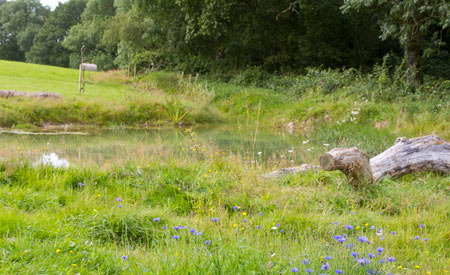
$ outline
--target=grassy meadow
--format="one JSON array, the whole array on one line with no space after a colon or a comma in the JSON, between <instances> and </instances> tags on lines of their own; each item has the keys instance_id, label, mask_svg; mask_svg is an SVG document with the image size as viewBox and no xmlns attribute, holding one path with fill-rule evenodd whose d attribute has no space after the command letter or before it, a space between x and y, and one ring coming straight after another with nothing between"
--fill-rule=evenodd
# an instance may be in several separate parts
<instances>
[{"instance_id":1,"label":"grassy meadow","mask_svg":"<svg viewBox=\"0 0 450 275\"><path fill-rule=\"evenodd\" d=\"M351 187L341 172L320 172L266 180L261 175L276 168L302 164L292 162L299 159L316 164L321 153L336 146L357 146L373 156L391 146L398 136L412 137L434 133L450 140L450 115L445 83L431 83L415 94L405 93L394 79L383 79L382 73L363 76L353 72L318 72L296 77L251 80L243 74L232 79L194 77L168 72L145 73L132 80L122 72L94 73L90 74L85 95L77 92L77 71L46 66L0 61L0 89L59 92L64 98L60 100L0 99L0 126L22 129L37 128L50 124L70 124L93 127L106 126L114 128L168 126L181 123L198 127L226 125L236 132L247 129L243 134L251 141L270 130L300 141L294 153L303 155L298 159L282 159L278 153L261 166L258 151L264 151L264 143L254 151L225 150L206 136L197 138L191 131L177 137L173 152L162 142L169 137L145 138L147 145L134 145L142 136L107 143L104 136L91 145L107 150L108 156L94 160L77 161L74 157L68 170L33 164L41 152L52 152L38 139L24 145L24 139L9 136L1 139L4 144L0 149L0 274L334 274L447 274L450 270L450 176L427 173L409 175L395 180L387 178L379 183L357 189ZM74 144L67 138L67 147L77 155L77 147L85 146L86 141ZM222 138L222 143L233 142L232 135ZM118 155L120 145L128 148L122 156ZM140 151L152 146L151 155Z\"/></svg>"}]
</instances>

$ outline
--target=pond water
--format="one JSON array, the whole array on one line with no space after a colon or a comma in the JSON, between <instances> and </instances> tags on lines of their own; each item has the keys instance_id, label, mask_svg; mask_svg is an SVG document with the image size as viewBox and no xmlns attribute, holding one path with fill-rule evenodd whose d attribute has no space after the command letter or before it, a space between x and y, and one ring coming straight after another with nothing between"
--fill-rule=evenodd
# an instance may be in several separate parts
<instances>
[{"instance_id":1,"label":"pond water","mask_svg":"<svg viewBox=\"0 0 450 275\"><path fill-rule=\"evenodd\" d=\"M259 131L234 127L209 127L189 130L176 128L160 129L83 129L78 131L88 133L88 135L73 135L61 134L53 135L0 133L0 158L7 159L28 158L34 161L39 160L43 154L56 153L59 157L77 165L124 165L128 163L136 163L143 165L156 161L196 158L204 159L215 157L234 157L239 158L251 166L263 165L268 166L291 166L303 163L317 162L318 155L329 149L325 141L309 141L308 137L290 134L286 132L263 129Z\"/></svg>"}]
</instances>

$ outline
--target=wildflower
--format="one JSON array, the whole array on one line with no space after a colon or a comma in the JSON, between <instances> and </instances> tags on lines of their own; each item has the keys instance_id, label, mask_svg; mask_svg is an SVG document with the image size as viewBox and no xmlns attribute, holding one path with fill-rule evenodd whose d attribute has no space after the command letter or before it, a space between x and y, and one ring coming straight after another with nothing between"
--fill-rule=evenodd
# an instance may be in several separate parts
<instances>
[{"instance_id":1,"label":"wildflower","mask_svg":"<svg viewBox=\"0 0 450 275\"><path fill-rule=\"evenodd\" d=\"M280 229L280 233L284 233L284 230L282 229Z\"/></svg>"},{"instance_id":2,"label":"wildflower","mask_svg":"<svg viewBox=\"0 0 450 275\"><path fill-rule=\"evenodd\" d=\"M371 253L369 253L368 256L370 258L375 258L375 254Z\"/></svg>"},{"instance_id":3,"label":"wildflower","mask_svg":"<svg viewBox=\"0 0 450 275\"><path fill-rule=\"evenodd\" d=\"M415 265L416 270L417 269L420 269L420 266L419 265Z\"/></svg>"},{"instance_id":4,"label":"wildflower","mask_svg":"<svg viewBox=\"0 0 450 275\"><path fill-rule=\"evenodd\" d=\"M238 210L239 208L239 206L234 206L233 208L234 210Z\"/></svg>"},{"instance_id":5,"label":"wildflower","mask_svg":"<svg viewBox=\"0 0 450 275\"><path fill-rule=\"evenodd\" d=\"M84 187L85 185L81 182L78 183L80 187Z\"/></svg>"},{"instance_id":6,"label":"wildflower","mask_svg":"<svg viewBox=\"0 0 450 275\"><path fill-rule=\"evenodd\" d=\"M365 236L362 236L358 238L359 241L363 243L369 243L368 240L369 239Z\"/></svg>"},{"instance_id":7,"label":"wildflower","mask_svg":"<svg viewBox=\"0 0 450 275\"><path fill-rule=\"evenodd\" d=\"M179 236L178 235L174 235L172 238L176 240L180 239L179 238Z\"/></svg>"},{"instance_id":8,"label":"wildflower","mask_svg":"<svg viewBox=\"0 0 450 275\"><path fill-rule=\"evenodd\" d=\"M261 212L258 214L261 216L264 214Z\"/></svg>"},{"instance_id":9,"label":"wildflower","mask_svg":"<svg viewBox=\"0 0 450 275\"><path fill-rule=\"evenodd\" d=\"M366 222L365 227L368 227L369 224L367 223Z\"/></svg>"},{"instance_id":10,"label":"wildflower","mask_svg":"<svg viewBox=\"0 0 450 275\"><path fill-rule=\"evenodd\" d=\"M60 253L61 251L62 250L58 249L57 248L56 253Z\"/></svg>"},{"instance_id":11,"label":"wildflower","mask_svg":"<svg viewBox=\"0 0 450 275\"><path fill-rule=\"evenodd\" d=\"M371 226L370 228L371 230L375 229L375 226Z\"/></svg>"},{"instance_id":12,"label":"wildflower","mask_svg":"<svg viewBox=\"0 0 450 275\"><path fill-rule=\"evenodd\" d=\"M323 266L322 264L321 270L328 270L330 266L330 265L327 261Z\"/></svg>"},{"instance_id":13,"label":"wildflower","mask_svg":"<svg viewBox=\"0 0 450 275\"><path fill-rule=\"evenodd\" d=\"M122 205L118 205L119 208L122 208Z\"/></svg>"},{"instance_id":14,"label":"wildflower","mask_svg":"<svg viewBox=\"0 0 450 275\"><path fill-rule=\"evenodd\" d=\"M376 253L379 255L385 250L381 247L379 247L375 250L379 253Z\"/></svg>"},{"instance_id":15,"label":"wildflower","mask_svg":"<svg viewBox=\"0 0 450 275\"><path fill-rule=\"evenodd\" d=\"M401 269L403 268L403 267L401 265L396 268Z\"/></svg>"},{"instance_id":16,"label":"wildflower","mask_svg":"<svg viewBox=\"0 0 450 275\"><path fill-rule=\"evenodd\" d=\"M386 261L382 259L381 260L380 258L379 263L384 264Z\"/></svg>"},{"instance_id":17,"label":"wildflower","mask_svg":"<svg viewBox=\"0 0 450 275\"><path fill-rule=\"evenodd\" d=\"M342 270L338 269L334 271L338 274L342 274L344 272Z\"/></svg>"},{"instance_id":18,"label":"wildflower","mask_svg":"<svg viewBox=\"0 0 450 275\"><path fill-rule=\"evenodd\" d=\"M167 226L162 226L162 229L167 229Z\"/></svg>"},{"instance_id":19,"label":"wildflower","mask_svg":"<svg viewBox=\"0 0 450 275\"><path fill-rule=\"evenodd\" d=\"M357 253L353 251L352 250L351 255L356 258L358 255L358 253Z\"/></svg>"},{"instance_id":20,"label":"wildflower","mask_svg":"<svg viewBox=\"0 0 450 275\"><path fill-rule=\"evenodd\" d=\"M117 198L118 203L119 202L120 202L124 201L120 198Z\"/></svg>"},{"instance_id":21,"label":"wildflower","mask_svg":"<svg viewBox=\"0 0 450 275\"><path fill-rule=\"evenodd\" d=\"M245 216L247 215L247 212L243 212L242 215Z\"/></svg>"},{"instance_id":22,"label":"wildflower","mask_svg":"<svg viewBox=\"0 0 450 275\"><path fill-rule=\"evenodd\" d=\"M346 225L345 228L349 230L353 230L353 226L351 225Z\"/></svg>"},{"instance_id":23,"label":"wildflower","mask_svg":"<svg viewBox=\"0 0 450 275\"><path fill-rule=\"evenodd\" d=\"M342 238L342 236L340 235L336 235L332 237L337 240L338 240Z\"/></svg>"},{"instance_id":24,"label":"wildflower","mask_svg":"<svg viewBox=\"0 0 450 275\"><path fill-rule=\"evenodd\" d=\"M76 267L78 265L76 264L72 264L72 266Z\"/></svg>"},{"instance_id":25,"label":"wildflower","mask_svg":"<svg viewBox=\"0 0 450 275\"><path fill-rule=\"evenodd\" d=\"M362 265L366 265L370 263L371 262L370 260L363 257L360 258L355 260L358 262L358 263Z\"/></svg>"},{"instance_id":26,"label":"wildflower","mask_svg":"<svg viewBox=\"0 0 450 275\"><path fill-rule=\"evenodd\" d=\"M291 268L291 272L294 273L298 273L299 271L299 269L294 267L295 268Z\"/></svg>"},{"instance_id":27,"label":"wildflower","mask_svg":"<svg viewBox=\"0 0 450 275\"><path fill-rule=\"evenodd\" d=\"M303 265L306 265L310 263L311 262L307 259L304 259L302 262Z\"/></svg>"},{"instance_id":28,"label":"wildflower","mask_svg":"<svg viewBox=\"0 0 450 275\"><path fill-rule=\"evenodd\" d=\"M398 233L396 231L392 231L391 233L392 235L396 235Z\"/></svg>"},{"instance_id":29,"label":"wildflower","mask_svg":"<svg viewBox=\"0 0 450 275\"><path fill-rule=\"evenodd\" d=\"M121 259L122 257L123 261L126 261L128 258L128 256L122 256Z\"/></svg>"},{"instance_id":30,"label":"wildflower","mask_svg":"<svg viewBox=\"0 0 450 275\"><path fill-rule=\"evenodd\" d=\"M277 223L276 226L279 227L281 226L280 223Z\"/></svg>"},{"instance_id":31,"label":"wildflower","mask_svg":"<svg viewBox=\"0 0 450 275\"><path fill-rule=\"evenodd\" d=\"M308 267L305 271L308 273L314 273L314 270L312 270L309 268Z\"/></svg>"},{"instance_id":32,"label":"wildflower","mask_svg":"<svg viewBox=\"0 0 450 275\"><path fill-rule=\"evenodd\" d=\"M426 242L428 241L428 238L426 238L422 239Z\"/></svg>"},{"instance_id":33,"label":"wildflower","mask_svg":"<svg viewBox=\"0 0 450 275\"><path fill-rule=\"evenodd\" d=\"M193 235L200 236L204 233L200 232L196 232L197 233L193 233L195 234Z\"/></svg>"},{"instance_id":34,"label":"wildflower","mask_svg":"<svg viewBox=\"0 0 450 275\"><path fill-rule=\"evenodd\" d=\"M351 214L351 215L355 215L355 213L352 209Z\"/></svg>"},{"instance_id":35,"label":"wildflower","mask_svg":"<svg viewBox=\"0 0 450 275\"><path fill-rule=\"evenodd\" d=\"M277 228L279 227L273 227L270 229L275 230L279 229Z\"/></svg>"},{"instance_id":36,"label":"wildflower","mask_svg":"<svg viewBox=\"0 0 450 275\"><path fill-rule=\"evenodd\" d=\"M334 258L331 256L324 256L324 259L327 260L331 260Z\"/></svg>"},{"instance_id":37,"label":"wildflower","mask_svg":"<svg viewBox=\"0 0 450 275\"><path fill-rule=\"evenodd\" d=\"M193 234L194 234L198 231L195 229L190 229L189 231Z\"/></svg>"},{"instance_id":38,"label":"wildflower","mask_svg":"<svg viewBox=\"0 0 450 275\"><path fill-rule=\"evenodd\" d=\"M392 262L396 261L395 260L395 257L389 257L388 256L387 261Z\"/></svg>"},{"instance_id":39,"label":"wildflower","mask_svg":"<svg viewBox=\"0 0 450 275\"><path fill-rule=\"evenodd\" d=\"M233 227L237 227L238 225L237 224L233 224Z\"/></svg>"},{"instance_id":40,"label":"wildflower","mask_svg":"<svg viewBox=\"0 0 450 275\"><path fill-rule=\"evenodd\" d=\"M356 229L360 229L360 226L356 226Z\"/></svg>"},{"instance_id":41,"label":"wildflower","mask_svg":"<svg viewBox=\"0 0 450 275\"><path fill-rule=\"evenodd\" d=\"M211 218L212 223L213 222L216 222L220 219L218 218Z\"/></svg>"},{"instance_id":42,"label":"wildflower","mask_svg":"<svg viewBox=\"0 0 450 275\"><path fill-rule=\"evenodd\" d=\"M419 228L424 228L425 226L425 224L419 224Z\"/></svg>"},{"instance_id":43,"label":"wildflower","mask_svg":"<svg viewBox=\"0 0 450 275\"><path fill-rule=\"evenodd\" d=\"M420 238L420 236L416 236L415 235L414 240L419 240Z\"/></svg>"},{"instance_id":44,"label":"wildflower","mask_svg":"<svg viewBox=\"0 0 450 275\"><path fill-rule=\"evenodd\" d=\"M158 217L156 218L154 218L153 221L155 222L159 222L160 220L160 218Z\"/></svg>"},{"instance_id":45,"label":"wildflower","mask_svg":"<svg viewBox=\"0 0 450 275\"><path fill-rule=\"evenodd\" d=\"M206 245L210 245L211 243L211 241L210 240L206 240L205 243Z\"/></svg>"}]
</instances>

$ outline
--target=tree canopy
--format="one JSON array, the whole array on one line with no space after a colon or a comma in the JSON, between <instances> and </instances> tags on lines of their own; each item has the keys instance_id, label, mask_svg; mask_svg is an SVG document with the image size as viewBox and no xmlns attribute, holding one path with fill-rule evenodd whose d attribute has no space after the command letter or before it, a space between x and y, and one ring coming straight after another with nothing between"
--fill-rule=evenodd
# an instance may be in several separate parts
<instances>
[{"instance_id":1,"label":"tree canopy","mask_svg":"<svg viewBox=\"0 0 450 275\"><path fill-rule=\"evenodd\" d=\"M361 0L182 0L70 0L50 11L36 0L19 0L11 2L0 0L0 58L63 66L77 67L80 61L80 48L84 46L86 59L99 65L100 69L125 68L135 63L139 66L176 69L194 73L202 73L214 71L235 71L255 66L270 72L282 73L301 72L309 67L337 68L351 67L366 71L377 63L381 63L386 54L398 57L414 79L420 71L450 78L444 72L450 72L450 56L450 3L446 0L413 0L409 1ZM437 65L430 70L430 62Z\"/></svg>"}]
</instances>

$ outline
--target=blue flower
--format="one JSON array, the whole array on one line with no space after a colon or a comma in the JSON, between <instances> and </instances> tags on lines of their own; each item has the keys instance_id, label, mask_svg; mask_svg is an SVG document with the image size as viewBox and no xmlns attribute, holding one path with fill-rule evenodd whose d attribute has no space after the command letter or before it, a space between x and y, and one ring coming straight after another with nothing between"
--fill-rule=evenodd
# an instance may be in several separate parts
<instances>
[{"instance_id":1,"label":"blue flower","mask_svg":"<svg viewBox=\"0 0 450 275\"><path fill-rule=\"evenodd\" d=\"M190 229L189 231L194 234L198 231L195 229Z\"/></svg>"},{"instance_id":2,"label":"blue flower","mask_svg":"<svg viewBox=\"0 0 450 275\"><path fill-rule=\"evenodd\" d=\"M122 205L118 205L119 208L122 208Z\"/></svg>"},{"instance_id":3,"label":"blue flower","mask_svg":"<svg viewBox=\"0 0 450 275\"><path fill-rule=\"evenodd\" d=\"M243 222L247 222L247 219L244 219Z\"/></svg>"},{"instance_id":4,"label":"blue flower","mask_svg":"<svg viewBox=\"0 0 450 275\"><path fill-rule=\"evenodd\" d=\"M331 260L334 258L331 256L325 256L324 259L327 260Z\"/></svg>"},{"instance_id":5,"label":"blue flower","mask_svg":"<svg viewBox=\"0 0 450 275\"><path fill-rule=\"evenodd\" d=\"M414 240L419 240L420 238L420 236L416 236L415 238L414 236Z\"/></svg>"},{"instance_id":6,"label":"blue flower","mask_svg":"<svg viewBox=\"0 0 450 275\"><path fill-rule=\"evenodd\" d=\"M312 270L309 268L308 267L305 271L308 273L314 273L314 270Z\"/></svg>"},{"instance_id":7,"label":"blue flower","mask_svg":"<svg viewBox=\"0 0 450 275\"><path fill-rule=\"evenodd\" d=\"M280 229L280 233L284 233L284 230L282 229Z\"/></svg>"},{"instance_id":8,"label":"blue flower","mask_svg":"<svg viewBox=\"0 0 450 275\"><path fill-rule=\"evenodd\" d=\"M126 261L128 258L128 256L122 256L121 259L122 257L123 261Z\"/></svg>"},{"instance_id":9,"label":"blue flower","mask_svg":"<svg viewBox=\"0 0 450 275\"><path fill-rule=\"evenodd\" d=\"M359 241L363 243L369 243L368 238L366 236L362 236L358 238Z\"/></svg>"},{"instance_id":10,"label":"blue flower","mask_svg":"<svg viewBox=\"0 0 450 275\"><path fill-rule=\"evenodd\" d=\"M84 187L85 185L81 182L78 183L80 187Z\"/></svg>"},{"instance_id":11,"label":"blue flower","mask_svg":"<svg viewBox=\"0 0 450 275\"><path fill-rule=\"evenodd\" d=\"M119 202L120 202L124 201L120 198L117 198L118 203Z\"/></svg>"},{"instance_id":12,"label":"blue flower","mask_svg":"<svg viewBox=\"0 0 450 275\"><path fill-rule=\"evenodd\" d=\"M327 261L323 266L322 264L321 270L328 270L330 266L330 265Z\"/></svg>"},{"instance_id":13,"label":"blue flower","mask_svg":"<svg viewBox=\"0 0 450 275\"><path fill-rule=\"evenodd\" d=\"M206 245L210 245L211 243L211 241L210 240L206 240L205 243Z\"/></svg>"},{"instance_id":14,"label":"blue flower","mask_svg":"<svg viewBox=\"0 0 450 275\"><path fill-rule=\"evenodd\" d=\"M257 229L260 229L262 227L259 225L258 224Z\"/></svg>"},{"instance_id":15,"label":"blue flower","mask_svg":"<svg viewBox=\"0 0 450 275\"><path fill-rule=\"evenodd\" d=\"M238 210L239 208L239 206L234 206L233 208L234 210Z\"/></svg>"},{"instance_id":16,"label":"blue flower","mask_svg":"<svg viewBox=\"0 0 450 275\"><path fill-rule=\"evenodd\" d=\"M342 238L342 236L340 235L336 235L332 237L337 240L338 240Z\"/></svg>"},{"instance_id":17,"label":"blue flower","mask_svg":"<svg viewBox=\"0 0 450 275\"><path fill-rule=\"evenodd\" d=\"M384 264L386 261L382 259L381 260L380 258L379 263Z\"/></svg>"},{"instance_id":18,"label":"blue flower","mask_svg":"<svg viewBox=\"0 0 450 275\"><path fill-rule=\"evenodd\" d=\"M213 222L216 222L220 219L218 218L211 218L212 223Z\"/></svg>"},{"instance_id":19,"label":"blue flower","mask_svg":"<svg viewBox=\"0 0 450 275\"><path fill-rule=\"evenodd\" d=\"M167 226L162 226L162 229L167 229Z\"/></svg>"},{"instance_id":20,"label":"blue flower","mask_svg":"<svg viewBox=\"0 0 450 275\"><path fill-rule=\"evenodd\" d=\"M352 250L351 255L356 258L358 255L358 253L353 251Z\"/></svg>"},{"instance_id":21,"label":"blue flower","mask_svg":"<svg viewBox=\"0 0 450 275\"><path fill-rule=\"evenodd\" d=\"M353 226L351 225L346 225L345 228L349 230L353 230Z\"/></svg>"},{"instance_id":22,"label":"blue flower","mask_svg":"<svg viewBox=\"0 0 450 275\"><path fill-rule=\"evenodd\" d=\"M280 227L280 223L277 223L276 226L279 227Z\"/></svg>"},{"instance_id":23,"label":"blue flower","mask_svg":"<svg viewBox=\"0 0 450 275\"><path fill-rule=\"evenodd\" d=\"M371 230L375 229L375 226L371 226L370 228Z\"/></svg>"},{"instance_id":24,"label":"blue flower","mask_svg":"<svg viewBox=\"0 0 450 275\"><path fill-rule=\"evenodd\" d=\"M200 232L196 232L195 234L196 236L200 236L204 233Z\"/></svg>"},{"instance_id":25,"label":"blue flower","mask_svg":"<svg viewBox=\"0 0 450 275\"><path fill-rule=\"evenodd\" d=\"M419 228L424 228L425 226L425 224L419 224Z\"/></svg>"},{"instance_id":26,"label":"blue flower","mask_svg":"<svg viewBox=\"0 0 450 275\"><path fill-rule=\"evenodd\" d=\"M179 226L175 226L172 228L178 231L178 230L182 228Z\"/></svg>"},{"instance_id":27,"label":"blue flower","mask_svg":"<svg viewBox=\"0 0 450 275\"><path fill-rule=\"evenodd\" d=\"M302 262L303 265L306 265L310 263L311 262L307 259L304 259Z\"/></svg>"},{"instance_id":28,"label":"blue flower","mask_svg":"<svg viewBox=\"0 0 450 275\"><path fill-rule=\"evenodd\" d=\"M261 212L258 214L261 216L264 214Z\"/></svg>"},{"instance_id":29,"label":"blue flower","mask_svg":"<svg viewBox=\"0 0 450 275\"><path fill-rule=\"evenodd\" d=\"M298 273L299 271L299 269L294 267L292 269L291 267L291 272L294 273Z\"/></svg>"},{"instance_id":30,"label":"blue flower","mask_svg":"<svg viewBox=\"0 0 450 275\"><path fill-rule=\"evenodd\" d=\"M428 238L426 238L422 239L426 242L428 241Z\"/></svg>"},{"instance_id":31,"label":"blue flower","mask_svg":"<svg viewBox=\"0 0 450 275\"><path fill-rule=\"evenodd\" d=\"M398 233L396 231L392 231L391 234L394 235Z\"/></svg>"},{"instance_id":32,"label":"blue flower","mask_svg":"<svg viewBox=\"0 0 450 275\"><path fill-rule=\"evenodd\" d=\"M338 269L334 271L338 274L342 274L344 272L342 270Z\"/></svg>"},{"instance_id":33,"label":"blue flower","mask_svg":"<svg viewBox=\"0 0 450 275\"><path fill-rule=\"evenodd\" d=\"M178 235L174 235L172 238L176 240L180 239L179 238L179 236Z\"/></svg>"},{"instance_id":34,"label":"blue flower","mask_svg":"<svg viewBox=\"0 0 450 275\"><path fill-rule=\"evenodd\" d=\"M378 253L376 254L380 255L384 250L385 249L381 247L377 247L379 248L376 248L376 250Z\"/></svg>"},{"instance_id":35,"label":"blue flower","mask_svg":"<svg viewBox=\"0 0 450 275\"><path fill-rule=\"evenodd\" d=\"M370 260L363 257L360 258L355 260L358 262L358 263L362 265L366 265L370 263L371 262Z\"/></svg>"},{"instance_id":36,"label":"blue flower","mask_svg":"<svg viewBox=\"0 0 450 275\"><path fill-rule=\"evenodd\" d=\"M393 257L389 257L386 259L390 262L394 262L395 260L395 258Z\"/></svg>"},{"instance_id":37,"label":"blue flower","mask_svg":"<svg viewBox=\"0 0 450 275\"><path fill-rule=\"evenodd\" d=\"M159 216L158 218L154 218L153 221L156 222L160 221L160 220Z\"/></svg>"},{"instance_id":38,"label":"blue flower","mask_svg":"<svg viewBox=\"0 0 450 275\"><path fill-rule=\"evenodd\" d=\"M369 252L368 257L372 259L373 258L375 258L375 254L371 253L370 254Z\"/></svg>"}]
</instances>

